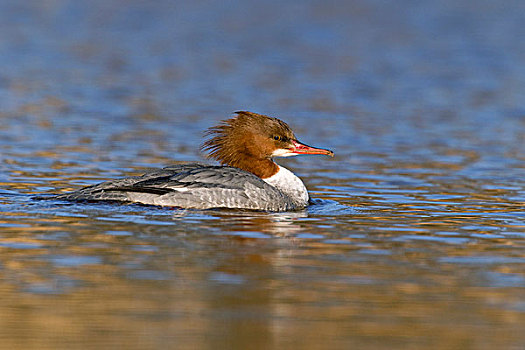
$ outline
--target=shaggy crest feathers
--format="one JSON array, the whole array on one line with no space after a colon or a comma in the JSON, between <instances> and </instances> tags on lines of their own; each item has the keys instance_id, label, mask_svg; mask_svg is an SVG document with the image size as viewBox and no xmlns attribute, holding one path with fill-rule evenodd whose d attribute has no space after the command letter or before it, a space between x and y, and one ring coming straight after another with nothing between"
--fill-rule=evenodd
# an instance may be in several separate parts
<instances>
[{"instance_id":1,"label":"shaggy crest feathers","mask_svg":"<svg viewBox=\"0 0 525 350\"><path fill-rule=\"evenodd\" d=\"M205 135L213 136L202 145L201 150L208 152L208 157L217 160L222 164L237 167L254 173L259 176L263 177L254 170L255 164L247 164L251 162L260 162L264 161L267 166L271 161L270 169L275 170L276 165L270 159L275 148L277 141L273 137L281 137L279 142L285 143L295 139L295 135L287 124L279 119L255 113L244 111L238 111L232 118L222 121L219 125L209 128Z\"/></svg>"}]
</instances>

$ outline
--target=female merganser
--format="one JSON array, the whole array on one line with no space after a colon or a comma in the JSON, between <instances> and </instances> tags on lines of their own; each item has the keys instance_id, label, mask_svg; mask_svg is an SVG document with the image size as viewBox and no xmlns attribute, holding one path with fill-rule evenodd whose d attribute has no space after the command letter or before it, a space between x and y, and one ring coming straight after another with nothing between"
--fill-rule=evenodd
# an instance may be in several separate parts
<instances>
[{"instance_id":1,"label":"female merganser","mask_svg":"<svg viewBox=\"0 0 525 350\"><path fill-rule=\"evenodd\" d=\"M208 157L220 162L222 166L213 166L200 163L189 163L170 166L138 176L100 183L66 194L56 196L55 199L72 200L134 202L144 204L198 209L227 208L273 211L285 211L305 208L309 201L309 195L303 182L289 170L274 163L272 157L284 157L305 154L320 154L334 156L332 151L308 146L299 142L290 127L284 122L276 118L240 110L235 116L208 130L207 135L212 137L203 144L201 149L209 152Z\"/></svg>"}]
</instances>

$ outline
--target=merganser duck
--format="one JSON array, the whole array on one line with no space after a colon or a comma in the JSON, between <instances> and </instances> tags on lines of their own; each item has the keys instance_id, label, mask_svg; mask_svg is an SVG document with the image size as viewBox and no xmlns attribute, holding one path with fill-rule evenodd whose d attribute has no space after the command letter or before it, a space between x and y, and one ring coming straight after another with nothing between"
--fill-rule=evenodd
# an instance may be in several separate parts
<instances>
[{"instance_id":1,"label":"merganser duck","mask_svg":"<svg viewBox=\"0 0 525 350\"><path fill-rule=\"evenodd\" d=\"M227 208L272 211L287 211L305 208L309 202L309 195L303 182L289 170L276 164L272 157L285 157L306 154L317 154L333 156L333 151L311 147L298 141L290 127L284 122L276 118L245 111L238 111L232 118L225 120L219 125L208 129L206 135L212 137L201 146L201 150L209 152L208 157L219 161L222 165L216 166L199 163L188 163L170 166L138 176L110 181L91 186L66 194L55 196L55 199L68 200L136 202L144 204L198 209Z\"/></svg>"}]
</instances>

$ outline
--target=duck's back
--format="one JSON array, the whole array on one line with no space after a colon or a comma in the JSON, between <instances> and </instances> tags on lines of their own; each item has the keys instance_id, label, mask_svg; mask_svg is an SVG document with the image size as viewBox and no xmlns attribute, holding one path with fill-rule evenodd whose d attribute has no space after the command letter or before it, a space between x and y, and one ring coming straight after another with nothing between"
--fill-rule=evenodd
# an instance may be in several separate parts
<instances>
[{"instance_id":1,"label":"duck's back","mask_svg":"<svg viewBox=\"0 0 525 350\"><path fill-rule=\"evenodd\" d=\"M63 200L108 201L134 202L145 204L201 209L222 208L250 209L272 211L284 211L301 208L290 197L251 173L234 167L224 166L211 166L200 163L188 163L175 165L147 173L141 176L114 180L91 186L66 194L54 197Z\"/></svg>"}]
</instances>

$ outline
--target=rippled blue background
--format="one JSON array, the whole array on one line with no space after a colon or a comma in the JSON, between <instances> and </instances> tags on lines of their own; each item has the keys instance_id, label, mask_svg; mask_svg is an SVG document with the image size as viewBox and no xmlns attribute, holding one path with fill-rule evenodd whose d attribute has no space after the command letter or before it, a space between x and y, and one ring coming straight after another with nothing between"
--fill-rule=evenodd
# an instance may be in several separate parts
<instances>
[{"instance_id":1,"label":"rippled blue background","mask_svg":"<svg viewBox=\"0 0 525 350\"><path fill-rule=\"evenodd\" d=\"M278 348L443 349L520 349L524 343L524 247L525 76L524 1L206 1L47 1L0 1L0 297L0 341L6 348L92 348ZM319 204L299 213L193 212L129 205L97 205L34 200L32 196L61 192L180 161L204 160L198 149L205 129L239 109L277 116L288 122L303 142L335 150L336 158L306 157L281 161L300 175Z\"/></svg>"}]
</instances>

